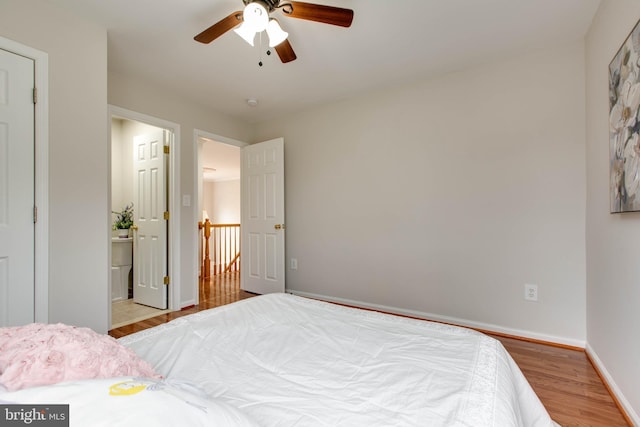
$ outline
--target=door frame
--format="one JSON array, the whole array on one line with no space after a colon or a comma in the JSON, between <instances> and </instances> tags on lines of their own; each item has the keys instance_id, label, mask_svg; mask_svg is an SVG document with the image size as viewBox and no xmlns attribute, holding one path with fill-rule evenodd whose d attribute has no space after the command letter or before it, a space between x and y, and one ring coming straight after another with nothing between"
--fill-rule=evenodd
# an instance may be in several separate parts
<instances>
[{"instance_id":1,"label":"door frame","mask_svg":"<svg viewBox=\"0 0 640 427\"><path fill-rule=\"evenodd\" d=\"M0 36L0 48L13 53L34 60L35 86L37 90L37 101L35 105L34 135L35 153L34 164L35 181L34 202L37 209L37 220L34 225L35 231L34 254L35 258L34 267L34 306L35 322L48 323L49 317L48 292L49 288L48 273L49 253L48 249L49 243L49 173L48 162L49 145L48 68L48 54L17 42Z\"/></svg>"},{"instance_id":2,"label":"door frame","mask_svg":"<svg viewBox=\"0 0 640 427\"><path fill-rule=\"evenodd\" d=\"M181 209L180 200L180 125L169 121L109 104L108 111L108 194L111 194L111 124L112 118L119 118L136 121L167 130L173 132L173 137L170 142L169 153L169 180L168 187L170 216L167 235L169 246L167 264L171 281L168 291L168 308L174 311L181 310L181 283L180 279L181 275L180 261L181 257L180 230L180 213ZM108 262L111 266L111 245L109 245L108 256ZM112 324L111 309L109 311L108 325ZM112 209L111 196L108 200L109 213ZM111 228L108 229L109 242L111 242ZM111 269L109 268L109 283L111 283ZM111 302L111 295L109 295L109 305Z\"/></svg>"},{"instance_id":3,"label":"door frame","mask_svg":"<svg viewBox=\"0 0 640 427\"><path fill-rule=\"evenodd\" d=\"M249 143L198 129L194 129L193 143L194 163L195 166L193 176L194 187L196 190L196 196L195 207L192 211L192 218L190 224L197 224L201 219L202 175L202 160L200 155L201 151L199 145L200 139L205 138L216 142L230 145L242 148L249 145ZM199 256L200 242L199 231L197 227L192 227L193 233L192 237L194 242L193 253L193 267L190 281L193 285L192 291L194 296L192 304L197 305L199 302L199 292L198 288L199 280L198 274L200 261Z\"/></svg>"}]
</instances>

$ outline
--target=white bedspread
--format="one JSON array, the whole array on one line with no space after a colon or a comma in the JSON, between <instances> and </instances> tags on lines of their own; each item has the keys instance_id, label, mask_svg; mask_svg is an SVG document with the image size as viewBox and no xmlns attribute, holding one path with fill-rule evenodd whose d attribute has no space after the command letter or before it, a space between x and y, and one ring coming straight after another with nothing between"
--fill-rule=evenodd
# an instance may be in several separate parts
<instances>
[{"instance_id":1,"label":"white bedspread","mask_svg":"<svg viewBox=\"0 0 640 427\"><path fill-rule=\"evenodd\" d=\"M207 394L239 408L263 426L512 426L553 426L553 422L517 366L498 340L468 329L344 307L286 294L272 294L254 298L176 319L169 323L122 338L120 342L130 347L168 378L192 381L201 386Z\"/></svg>"}]
</instances>

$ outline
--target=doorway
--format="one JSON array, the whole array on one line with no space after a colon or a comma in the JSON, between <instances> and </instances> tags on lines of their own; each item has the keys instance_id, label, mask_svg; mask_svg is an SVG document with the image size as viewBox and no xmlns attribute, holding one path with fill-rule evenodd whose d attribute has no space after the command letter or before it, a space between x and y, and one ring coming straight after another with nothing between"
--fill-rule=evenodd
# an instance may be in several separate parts
<instances>
[{"instance_id":1,"label":"doorway","mask_svg":"<svg viewBox=\"0 0 640 427\"><path fill-rule=\"evenodd\" d=\"M197 154L197 179L199 199L198 210L200 217L195 222L201 222L204 215L209 213L203 211L203 177L205 168L203 151L207 140L221 142L243 148L240 152L240 197L242 229L241 234L243 257L240 289L256 293L285 292L284 245L284 139L280 138L251 145L244 144L219 138L214 135L196 132ZM197 262L196 271L200 269ZM209 264L204 262L205 267Z\"/></svg>"},{"instance_id":2,"label":"doorway","mask_svg":"<svg viewBox=\"0 0 640 427\"><path fill-rule=\"evenodd\" d=\"M112 220L116 223L128 209L133 211L134 226L127 230L111 230L110 249L111 272L110 283L111 312L110 325L114 328L156 316L179 308L179 271L174 260L179 258L178 229L179 211L176 207L178 187L176 166L178 154L179 128L174 124L115 107L110 107L110 119L111 175L110 184ZM150 303L149 296L151 291L156 292Z\"/></svg>"},{"instance_id":3,"label":"doorway","mask_svg":"<svg viewBox=\"0 0 640 427\"><path fill-rule=\"evenodd\" d=\"M247 144L204 132L196 131L197 152L198 212L198 221L203 227L200 231L197 269L199 278L198 302L204 302L212 289L217 289L220 283L239 283L239 268L241 261L240 234L241 210L241 184L240 180L241 148ZM205 239L205 223L208 228L209 238ZM225 292L232 291L233 286L225 286Z\"/></svg>"}]
</instances>

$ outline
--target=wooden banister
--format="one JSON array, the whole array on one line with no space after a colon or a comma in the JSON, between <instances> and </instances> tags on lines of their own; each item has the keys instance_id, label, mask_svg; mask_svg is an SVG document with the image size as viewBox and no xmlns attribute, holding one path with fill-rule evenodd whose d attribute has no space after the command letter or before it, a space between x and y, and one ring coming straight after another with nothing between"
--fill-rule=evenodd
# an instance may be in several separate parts
<instances>
[{"instance_id":1,"label":"wooden banister","mask_svg":"<svg viewBox=\"0 0 640 427\"><path fill-rule=\"evenodd\" d=\"M225 272L227 272L231 271L231 267L237 262L240 256L240 252L237 252L235 256L231 262L229 263L225 269Z\"/></svg>"},{"instance_id":2,"label":"wooden banister","mask_svg":"<svg viewBox=\"0 0 640 427\"><path fill-rule=\"evenodd\" d=\"M219 274L232 271L239 271L240 265L240 224L212 224L207 218L204 223L199 222L199 229L205 230L201 233L202 247L202 274L204 278L208 278L212 275L211 268L213 263L213 275ZM212 256L210 259L210 252L212 252Z\"/></svg>"},{"instance_id":3,"label":"wooden banister","mask_svg":"<svg viewBox=\"0 0 640 427\"><path fill-rule=\"evenodd\" d=\"M201 269L203 278L208 278L211 276L210 269L211 264L209 254L209 241L211 233L211 224L208 218L203 222L205 223L199 222L199 229L204 229L203 235L201 239L202 241L203 254L202 265Z\"/></svg>"}]
</instances>

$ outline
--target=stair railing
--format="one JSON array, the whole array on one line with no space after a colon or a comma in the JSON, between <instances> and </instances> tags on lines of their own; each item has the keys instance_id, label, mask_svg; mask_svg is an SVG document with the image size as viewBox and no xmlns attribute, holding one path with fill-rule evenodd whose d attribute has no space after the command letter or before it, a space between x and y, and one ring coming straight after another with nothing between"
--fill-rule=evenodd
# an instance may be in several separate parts
<instances>
[{"instance_id":1,"label":"stair railing","mask_svg":"<svg viewBox=\"0 0 640 427\"><path fill-rule=\"evenodd\" d=\"M212 224L207 218L204 223L199 222L199 228L201 231L201 275L205 278L224 273L238 271L240 270L240 224Z\"/></svg>"}]
</instances>

